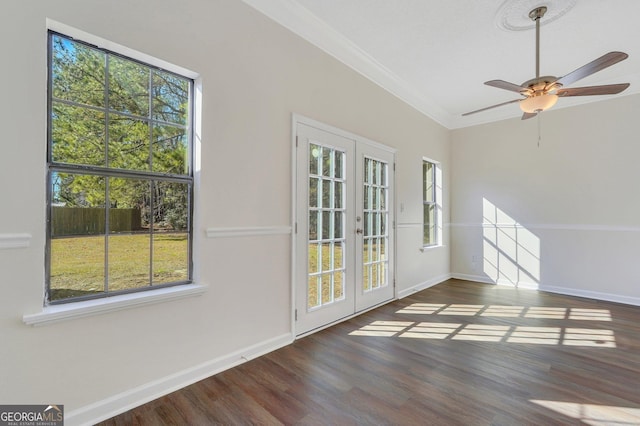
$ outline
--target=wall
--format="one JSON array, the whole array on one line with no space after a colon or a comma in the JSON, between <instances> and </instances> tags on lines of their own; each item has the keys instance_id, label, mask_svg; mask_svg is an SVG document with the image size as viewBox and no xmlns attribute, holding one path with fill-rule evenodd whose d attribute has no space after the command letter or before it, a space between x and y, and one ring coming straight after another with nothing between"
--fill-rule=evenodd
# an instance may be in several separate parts
<instances>
[{"instance_id":1,"label":"wall","mask_svg":"<svg viewBox=\"0 0 640 426\"><path fill-rule=\"evenodd\" d=\"M640 199L637 194L640 171L637 162L640 155L638 112L640 108L640 96L634 95L571 108L551 110L541 115L539 147L537 118L522 122L517 119L452 131L451 236L451 263L453 276L492 282L496 282L640 305L640 271L637 267L637 255L640 251Z\"/></svg>"},{"instance_id":2,"label":"wall","mask_svg":"<svg viewBox=\"0 0 640 426\"><path fill-rule=\"evenodd\" d=\"M443 248L420 252L421 192L421 160L424 155L442 163L445 201L448 197L449 161L449 132L348 68L237 0L146 0L134 1L62 0L4 1L0 43L4 66L0 67L3 95L0 110L1 127L0 186L2 206L22 206L18 216L13 208L0 208L0 382L0 403L64 403L68 424L93 422L237 363L248 357L291 341L291 214L291 113L301 114L398 149L397 198L406 208L397 217L405 226L398 231L398 293L407 293L446 278L450 269L446 234ZM197 281L209 287L202 295L35 327L24 325L22 317L42 310L44 282L46 119L46 17L199 73L202 84L201 164L195 222L195 253ZM285 230L268 235L222 236L227 228ZM445 206L444 223L448 222L448 210Z\"/></svg>"}]
</instances>

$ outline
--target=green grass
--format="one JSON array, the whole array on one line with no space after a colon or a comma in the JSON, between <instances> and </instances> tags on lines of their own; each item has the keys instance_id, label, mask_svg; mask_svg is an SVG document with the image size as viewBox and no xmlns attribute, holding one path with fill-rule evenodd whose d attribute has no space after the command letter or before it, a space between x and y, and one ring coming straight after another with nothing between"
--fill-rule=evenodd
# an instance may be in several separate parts
<instances>
[{"instance_id":1,"label":"green grass","mask_svg":"<svg viewBox=\"0 0 640 426\"><path fill-rule=\"evenodd\" d=\"M126 290L166 283L188 280L188 242L186 233L154 234L153 251L153 277L151 283L150 274L150 238L148 234L117 234L109 236L109 254L108 259L109 291ZM83 237L57 238L52 240L51 253L51 300L58 300L70 297L101 293L105 291L105 236L85 236Z\"/></svg>"}]
</instances>

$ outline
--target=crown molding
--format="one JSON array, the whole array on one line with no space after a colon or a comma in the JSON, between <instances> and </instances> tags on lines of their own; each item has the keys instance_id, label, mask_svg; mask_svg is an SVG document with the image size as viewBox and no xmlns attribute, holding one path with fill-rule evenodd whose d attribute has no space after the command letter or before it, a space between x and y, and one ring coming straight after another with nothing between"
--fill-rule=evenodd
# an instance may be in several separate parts
<instances>
[{"instance_id":1,"label":"crown molding","mask_svg":"<svg viewBox=\"0 0 640 426\"><path fill-rule=\"evenodd\" d=\"M453 116L423 95L417 93L415 88L399 77L377 61L367 53L337 31L318 18L304 7L292 0L244 0L242 1L322 50L346 65L444 127L450 129L454 126Z\"/></svg>"}]
</instances>

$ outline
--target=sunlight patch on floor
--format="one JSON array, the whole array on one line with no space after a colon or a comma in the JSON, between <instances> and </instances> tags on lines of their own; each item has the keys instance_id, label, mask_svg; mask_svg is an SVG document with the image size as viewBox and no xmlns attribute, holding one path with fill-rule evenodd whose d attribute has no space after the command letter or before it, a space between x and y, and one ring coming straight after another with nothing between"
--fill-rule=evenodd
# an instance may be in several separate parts
<instances>
[{"instance_id":1,"label":"sunlight patch on floor","mask_svg":"<svg viewBox=\"0 0 640 426\"><path fill-rule=\"evenodd\" d=\"M574 308L552 307L533 307L502 305L480 305L458 304L444 304L414 303L395 312L401 314L432 315L446 315L469 316L498 317L540 319L564 319L584 321L612 321L611 312L607 309L594 309Z\"/></svg>"},{"instance_id":2,"label":"sunlight patch on floor","mask_svg":"<svg viewBox=\"0 0 640 426\"><path fill-rule=\"evenodd\" d=\"M418 339L469 341L546 345L559 345L579 347L616 348L614 331L605 329L567 328L559 327L539 327L475 324L429 322L387 321L375 321L349 333L353 336L386 337L398 337Z\"/></svg>"},{"instance_id":3,"label":"sunlight patch on floor","mask_svg":"<svg viewBox=\"0 0 640 426\"><path fill-rule=\"evenodd\" d=\"M549 409L565 416L580 420L583 423L594 426L615 425L636 425L640 424L640 409L636 408L626 407L576 403L559 401L541 400L530 400L531 402Z\"/></svg>"}]
</instances>

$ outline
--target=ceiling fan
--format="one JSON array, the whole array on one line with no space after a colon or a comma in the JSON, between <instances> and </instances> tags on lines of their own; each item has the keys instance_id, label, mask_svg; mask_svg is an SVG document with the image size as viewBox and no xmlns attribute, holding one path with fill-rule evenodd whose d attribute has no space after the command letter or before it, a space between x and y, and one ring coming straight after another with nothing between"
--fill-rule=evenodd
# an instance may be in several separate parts
<instances>
[{"instance_id":1,"label":"ceiling fan","mask_svg":"<svg viewBox=\"0 0 640 426\"><path fill-rule=\"evenodd\" d=\"M522 120L532 118L540 112L551 108L557 101L559 97L602 95L617 94L629 87L629 83L570 88L564 87L626 59L628 55L622 52L610 52L562 77L546 76L540 76L540 20L546 13L547 7L541 6L534 9L529 13L529 17L535 22L536 30L536 77L519 85L501 80L493 80L483 83L486 85L519 93L525 98L516 99L462 114L465 116L509 104L518 102L523 112Z\"/></svg>"}]
</instances>

